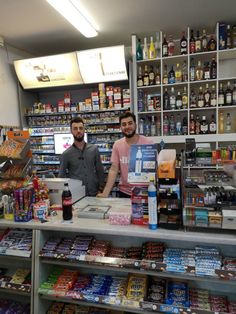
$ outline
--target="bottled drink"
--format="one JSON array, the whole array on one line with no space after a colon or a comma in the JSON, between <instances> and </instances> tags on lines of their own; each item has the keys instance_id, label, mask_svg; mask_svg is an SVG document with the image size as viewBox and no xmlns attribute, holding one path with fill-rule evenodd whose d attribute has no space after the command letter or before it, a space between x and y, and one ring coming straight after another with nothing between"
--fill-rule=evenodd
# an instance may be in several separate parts
<instances>
[{"instance_id":1,"label":"bottled drink","mask_svg":"<svg viewBox=\"0 0 236 314\"><path fill-rule=\"evenodd\" d=\"M197 52L201 52L202 50L202 41L201 40L199 31L197 31L197 37L195 43L195 51Z\"/></svg>"},{"instance_id":2,"label":"bottled drink","mask_svg":"<svg viewBox=\"0 0 236 314\"><path fill-rule=\"evenodd\" d=\"M153 70L153 66L150 66L149 77L149 85L154 85L155 81L155 75Z\"/></svg>"},{"instance_id":3,"label":"bottled drink","mask_svg":"<svg viewBox=\"0 0 236 314\"><path fill-rule=\"evenodd\" d=\"M170 99L169 94L167 90L167 88L165 88L165 91L163 95L163 109L165 110L169 110L170 108Z\"/></svg>"},{"instance_id":4,"label":"bottled drink","mask_svg":"<svg viewBox=\"0 0 236 314\"><path fill-rule=\"evenodd\" d=\"M63 220L71 220L72 218L72 195L70 189L69 191L69 187L68 183L64 183L64 189L62 193L62 204L63 216Z\"/></svg>"},{"instance_id":5,"label":"bottled drink","mask_svg":"<svg viewBox=\"0 0 236 314\"><path fill-rule=\"evenodd\" d=\"M233 92L230 85L230 84L229 80L227 83L227 87L225 91L225 105L227 106L232 105Z\"/></svg>"},{"instance_id":6,"label":"bottled drink","mask_svg":"<svg viewBox=\"0 0 236 314\"><path fill-rule=\"evenodd\" d=\"M147 118L145 122L144 128L144 132L145 136L151 136L151 124L149 118Z\"/></svg>"},{"instance_id":7,"label":"bottled drink","mask_svg":"<svg viewBox=\"0 0 236 314\"><path fill-rule=\"evenodd\" d=\"M175 136L175 121L174 116L172 113L170 117L169 128L169 134L173 136L174 134Z\"/></svg>"},{"instance_id":8,"label":"bottled drink","mask_svg":"<svg viewBox=\"0 0 236 314\"><path fill-rule=\"evenodd\" d=\"M142 90L138 90L138 112L140 112L144 111L144 104L143 100L144 94Z\"/></svg>"},{"instance_id":9,"label":"bottled drink","mask_svg":"<svg viewBox=\"0 0 236 314\"><path fill-rule=\"evenodd\" d=\"M143 80L143 85L145 86L149 86L149 80L148 67L149 66L145 65L145 70Z\"/></svg>"},{"instance_id":10,"label":"bottled drink","mask_svg":"<svg viewBox=\"0 0 236 314\"><path fill-rule=\"evenodd\" d=\"M157 118L157 136L161 136L161 121L159 115Z\"/></svg>"},{"instance_id":11,"label":"bottled drink","mask_svg":"<svg viewBox=\"0 0 236 314\"><path fill-rule=\"evenodd\" d=\"M215 40L213 35L211 35L209 42L208 40L207 49L208 51L212 51L216 50L216 40Z\"/></svg>"},{"instance_id":12,"label":"bottled drink","mask_svg":"<svg viewBox=\"0 0 236 314\"><path fill-rule=\"evenodd\" d=\"M205 107L204 106L204 97L201 85L199 88L198 98L197 105L199 108Z\"/></svg>"},{"instance_id":13,"label":"bottled drink","mask_svg":"<svg viewBox=\"0 0 236 314\"><path fill-rule=\"evenodd\" d=\"M189 134L191 135L195 134L195 122L193 114L191 114L190 117L190 127Z\"/></svg>"},{"instance_id":14,"label":"bottled drink","mask_svg":"<svg viewBox=\"0 0 236 314\"><path fill-rule=\"evenodd\" d=\"M186 89L186 86L184 86L184 89L182 95L182 107L183 109L187 109L188 107L188 97Z\"/></svg>"},{"instance_id":15,"label":"bottled drink","mask_svg":"<svg viewBox=\"0 0 236 314\"><path fill-rule=\"evenodd\" d=\"M224 106L224 96L223 85L221 82L220 85L218 96L218 105L220 106Z\"/></svg>"},{"instance_id":16,"label":"bottled drink","mask_svg":"<svg viewBox=\"0 0 236 314\"><path fill-rule=\"evenodd\" d=\"M182 129L182 133L183 135L187 135L188 133L188 124L187 117L184 117L183 120Z\"/></svg>"},{"instance_id":17,"label":"bottled drink","mask_svg":"<svg viewBox=\"0 0 236 314\"><path fill-rule=\"evenodd\" d=\"M184 60L182 68L182 82L187 82L188 80L188 73L186 60Z\"/></svg>"},{"instance_id":18,"label":"bottled drink","mask_svg":"<svg viewBox=\"0 0 236 314\"><path fill-rule=\"evenodd\" d=\"M156 230L157 228L157 192L156 187L154 182L154 178L150 178L150 182L148 188L148 208L149 224L149 228L152 230Z\"/></svg>"},{"instance_id":19,"label":"bottled drink","mask_svg":"<svg viewBox=\"0 0 236 314\"><path fill-rule=\"evenodd\" d=\"M163 57L167 57L168 55L168 44L166 39L166 35L164 35L164 37L162 45L162 55Z\"/></svg>"},{"instance_id":20,"label":"bottled drink","mask_svg":"<svg viewBox=\"0 0 236 314\"><path fill-rule=\"evenodd\" d=\"M206 31L207 30L203 29L202 42L202 51L207 51L207 40Z\"/></svg>"},{"instance_id":21,"label":"bottled drink","mask_svg":"<svg viewBox=\"0 0 236 314\"><path fill-rule=\"evenodd\" d=\"M163 84L168 84L168 77L167 70L167 66L165 63L164 67L163 78Z\"/></svg>"},{"instance_id":22,"label":"bottled drink","mask_svg":"<svg viewBox=\"0 0 236 314\"><path fill-rule=\"evenodd\" d=\"M175 83L176 79L175 74L175 72L172 65L171 69L168 74L168 83L171 84Z\"/></svg>"},{"instance_id":23,"label":"bottled drink","mask_svg":"<svg viewBox=\"0 0 236 314\"><path fill-rule=\"evenodd\" d=\"M176 98L176 109L182 109L182 97L180 93L180 92L179 90Z\"/></svg>"},{"instance_id":24,"label":"bottled drink","mask_svg":"<svg viewBox=\"0 0 236 314\"><path fill-rule=\"evenodd\" d=\"M217 77L217 61L216 63L215 58L212 58L210 69L210 78L212 79L216 79Z\"/></svg>"},{"instance_id":25,"label":"bottled drink","mask_svg":"<svg viewBox=\"0 0 236 314\"><path fill-rule=\"evenodd\" d=\"M177 135L181 135L182 133L182 125L180 117L180 114L177 115L176 126L176 133Z\"/></svg>"},{"instance_id":26,"label":"bottled drink","mask_svg":"<svg viewBox=\"0 0 236 314\"><path fill-rule=\"evenodd\" d=\"M165 115L163 121L163 135L165 136L169 135L169 122L168 117L169 116Z\"/></svg>"},{"instance_id":27,"label":"bottled drink","mask_svg":"<svg viewBox=\"0 0 236 314\"><path fill-rule=\"evenodd\" d=\"M170 102L170 109L173 110L176 108L176 98L174 88L175 87L171 87Z\"/></svg>"},{"instance_id":28,"label":"bottled drink","mask_svg":"<svg viewBox=\"0 0 236 314\"><path fill-rule=\"evenodd\" d=\"M142 87L143 86L143 82L142 69L140 65L138 69L138 74L137 85L138 87Z\"/></svg>"},{"instance_id":29,"label":"bottled drink","mask_svg":"<svg viewBox=\"0 0 236 314\"><path fill-rule=\"evenodd\" d=\"M139 146L136 154L135 167L135 173L141 173L142 169L142 154L141 147Z\"/></svg>"},{"instance_id":30,"label":"bottled drink","mask_svg":"<svg viewBox=\"0 0 236 314\"><path fill-rule=\"evenodd\" d=\"M219 117L219 133L222 133L220 134L224 133L224 116L223 112L220 112Z\"/></svg>"},{"instance_id":31,"label":"bottled drink","mask_svg":"<svg viewBox=\"0 0 236 314\"><path fill-rule=\"evenodd\" d=\"M214 114L212 114L211 119L209 126L209 133L214 134L216 133L216 123Z\"/></svg>"},{"instance_id":32,"label":"bottled drink","mask_svg":"<svg viewBox=\"0 0 236 314\"><path fill-rule=\"evenodd\" d=\"M232 96L232 101L233 105L236 105L236 79L234 82L234 86Z\"/></svg>"},{"instance_id":33,"label":"bottled drink","mask_svg":"<svg viewBox=\"0 0 236 314\"><path fill-rule=\"evenodd\" d=\"M182 80L182 73L179 63L177 63L176 67L175 76L176 82L181 82Z\"/></svg>"},{"instance_id":34,"label":"bottled drink","mask_svg":"<svg viewBox=\"0 0 236 314\"><path fill-rule=\"evenodd\" d=\"M215 85L213 85L211 90L210 105L211 107L215 107L217 103L217 97L215 87Z\"/></svg>"},{"instance_id":35,"label":"bottled drink","mask_svg":"<svg viewBox=\"0 0 236 314\"><path fill-rule=\"evenodd\" d=\"M190 41L189 46L190 44L189 51L191 53L195 53L195 39L194 35L193 30L191 30L191 34Z\"/></svg>"},{"instance_id":36,"label":"bottled drink","mask_svg":"<svg viewBox=\"0 0 236 314\"><path fill-rule=\"evenodd\" d=\"M158 32L156 32L156 38L155 42L154 46L155 44L156 53L156 57L159 56L160 56L160 33Z\"/></svg>"},{"instance_id":37,"label":"bottled drink","mask_svg":"<svg viewBox=\"0 0 236 314\"><path fill-rule=\"evenodd\" d=\"M204 67L204 74L203 75L205 80L211 79L210 78L210 69L209 62L205 62Z\"/></svg>"},{"instance_id":38,"label":"bottled drink","mask_svg":"<svg viewBox=\"0 0 236 314\"><path fill-rule=\"evenodd\" d=\"M226 38L226 48L229 49L232 47L231 36L231 32L230 25L227 25Z\"/></svg>"},{"instance_id":39,"label":"bottled drink","mask_svg":"<svg viewBox=\"0 0 236 314\"><path fill-rule=\"evenodd\" d=\"M210 99L211 95L209 89L208 84L206 84L206 88L204 94L204 105L205 107L209 107L210 105Z\"/></svg>"},{"instance_id":40,"label":"bottled drink","mask_svg":"<svg viewBox=\"0 0 236 314\"><path fill-rule=\"evenodd\" d=\"M191 58L190 69L190 81L195 81L196 77L195 74L195 67L194 60L195 59Z\"/></svg>"},{"instance_id":41,"label":"bottled drink","mask_svg":"<svg viewBox=\"0 0 236 314\"><path fill-rule=\"evenodd\" d=\"M157 66L155 78L155 85L160 85L161 83L161 79L160 70L159 66Z\"/></svg>"},{"instance_id":42,"label":"bottled drink","mask_svg":"<svg viewBox=\"0 0 236 314\"><path fill-rule=\"evenodd\" d=\"M203 80L203 70L200 59L198 62L198 64L196 68L196 80Z\"/></svg>"},{"instance_id":43,"label":"bottled drink","mask_svg":"<svg viewBox=\"0 0 236 314\"><path fill-rule=\"evenodd\" d=\"M187 54L187 40L185 36L185 32L183 32L182 35L182 37L180 41L180 51L181 55L186 54Z\"/></svg>"},{"instance_id":44,"label":"bottled drink","mask_svg":"<svg viewBox=\"0 0 236 314\"><path fill-rule=\"evenodd\" d=\"M197 106L197 97L195 92L192 88L190 95L190 108L196 108Z\"/></svg>"},{"instance_id":45,"label":"bottled drink","mask_svg":"<svg viewBox=\"0 0 236 314\"><path fill-rule=\"evenodd\" d=\"M148 50L147 39L145 36L144 40L143 53L143 60L148 60Z\"/></svg>"},{"instance_id":46,"label":"bottled drink","mask_svg":"<svg viewBox=\"0 0 236 314\"><path fill-rule=\"evenodd\" d=\"M139 134L143 135L144 133L144 121L145 120L141 119L139 121Z\"/></svg>"},{"instance_id":47,"label":"bottled drink","mask_svg":"<svg viewBox=\"0 0 236 314\"><path fill-rule=\"evenodd\" d=\"M227 113L226 121L225 130L226 133L231 133L232 132L232 128L231 117L230 113Z\"/></svg>"},{"instance_id":48,"label":"bottled drink","mask_svg":"<svg viewBox=\"0 0 236 314\"><path fill-rule=\"evenodd\" d=\"M150 44L148 52L148 55L149 59L155 59L156 57L156 51L153 40L153 38L151 35L150 40Z\"/></svg>"},{"instance_id":49,"label":"bottled drink","mask_svg":"<svg viewBox=\"0 0 236 314\"><path fill-rule=\"evenodd\" d=\"M195 134L198 135L201 133L201 124L199 115L196 116L195 127Z\"/></svg>"},{"instance_id":50,"label":"bottled drink","mask_svg":"<svg viewBox=\"0 0 236 314\"><path fill-rule=\"evenodd\" d=\"M141 45L141 39L138 39L137 47L136 52L136 60L138 61L143 60L143 53Z\"/></svg>"},{"instance_id":51,"label":"bottled drink","mask_svg":"<svg viewBox=\"0 0 236 314\"><path fill-rule=\"evenodd\" d=\"M208 132L208 124L206 118L206 116L202 116L202 119L200 128L201 134L207 134Z\"/></svg>"},{"instance_id":52,"label":"bottled drink","mask_svg":"<svg viewBox=\"0 0 236 314\"><path fill-rule=\"evenodd\" d=\"M168 49L168 56L173 56L174 54L175 44L171 35L169 36Z\"/></svg>"},{"instance_id":53,"label":"bottled drink","mask_svg":"<svg viewBox=\"0 0 236 314\"><path fill-rule=\"evenodd\" d=\"M155 118L153 115L151 118L151 136L156 136L156 127Z\"/></svg>"}]
</instances>

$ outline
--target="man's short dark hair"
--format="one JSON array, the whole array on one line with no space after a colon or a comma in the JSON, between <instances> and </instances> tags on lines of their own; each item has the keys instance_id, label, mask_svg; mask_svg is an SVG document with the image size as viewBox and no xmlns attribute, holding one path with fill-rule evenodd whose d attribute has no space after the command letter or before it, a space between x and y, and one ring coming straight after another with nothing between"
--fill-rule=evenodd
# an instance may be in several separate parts
<instances>
[{"instance_id":1,"label":"man's short dark hair","mask_svg":"<svg viewBox=\"0 0 236 314\"><path fill-rule=\"evenodd\" d=\"M136 124L136 116L134 115L135 114L129 111L125 111L127 112L122 113L119 118L119 122L121 125L121 122L123 119L131 117Z\"/></svg>"},{"instance_id":2,"label":"man's short dark hair","mask_svg":"<svg viewBox=\"0 0 236 314\"><path fill-rule=\"evenodd\" d=\"M84 126L84 122L82 118L80 117L76 117L72 119L71 119L70 123L70 127L72 127L72 124L75 123L82 123Z\"/></svg>"}]
</instances>

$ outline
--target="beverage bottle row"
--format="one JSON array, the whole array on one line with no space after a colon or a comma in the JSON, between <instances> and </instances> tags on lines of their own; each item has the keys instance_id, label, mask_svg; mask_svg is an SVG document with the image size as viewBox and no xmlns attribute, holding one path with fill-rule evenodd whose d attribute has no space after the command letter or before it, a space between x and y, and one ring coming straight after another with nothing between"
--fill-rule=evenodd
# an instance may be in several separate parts
<instances>
[{"instance_id":1,"label":"beverage bottle row","mask_svg":"<svg viewBox=\"0 0 236 314\"><path fill-rule=\"evenodd\" d=\"M223 23L220 23L219 26L219 48L220 50L227 49L235 48L236 46L236 25L232 25Z\"/></svg>"},{"instance_id":2,"label":"beverage bottle row","mask_svg":"<svg viewBox=\"0 0 236 314\"><path fill-rule=\"evenodd\" d=\"M218 105L221 106L225 106L236 105L236 79L234 82L233 89L232 87L229 80L227 83L227 85L224 90L223 86L223 83L220 83L218 97Z\"/></svg>"},{"instance_id":3,"label":"beverage bottle row","mask_svg":"<svg viewBox=\"0 0 236 314\"><path fill-rule=\"evenodd\" d=\"M156 116L153 116L149 117L141 118L139 121L139 134L141 134L147 136L161 136L161 121L160 116L154 117Z\"/></svg>"},{"instance_id":4,"label":"beverage bottle row","mask_svg":"<svg viewBox=\"0 0 236 314\"><path fill-rule=\"evenodd\" d=\"M196 108L211 107L215 107L217 103L217 98L215 86L213 84L210 90L208 85L207 83L203 92L203 89L201 85L199 88L198 93L196 93L194 89L191 89L190 96L190 108Z\"/></svg>"},{"instance_id":5,"label":"beverage bottle row","mask_svg":"<svg viewBox=\"0 0 236 314\"><path fill-rule=\"evenodd\" d=\"M144 69L144 73L141 66L139 66L138 71L137 85L138 87L156 85L160 85L161 81L160 68L158 67L153 67L152 65L148 67L149 66L145 65Z\"/></svg>"},{"instance_id":6,"label":"beverage bottle row","mask_svg":"<svg viewBox=\"0 0 236 314\"><path fill-rule=\"evenodd\" d=\"M162 51L162 55L163 57L174 56L172 55L177 54L179 53L175 53L176 48L175 43L172 36L173 35L169 35L169 38L167 42L167 37L165 33L163 36ZM185 32L184 31L178 45L179 47L180 53L181 55L186 54L187 54L187 40L185 36Z\"/></svg>"},{"instance_id":7,"label":"beverage bottle row","mask_svg":"<svg viewBox=\"0 0 236 314\"><path fill-rule=\"evenodd\" d=\"M174 87L171 87L171 90L169 94L167 87L166 89L165 87L165 91L163 94L163 110L168 110L183 109L187 109L188 107L188 96L186 86L184 86L183 92L178 91L177 96L174 89Z\"/></svg>"},{"instance_id":8,"label":"beverage bottle row","mask_svg":"<svg viewBox=\"0 0 236 314\"><path fill-rule=\"evenodd\" d=\"M171 84L181 82L187 82L188 80L188 74L187 63L188 62L184 61L181 68L179 63L176 64L176 68L172 65L171 64L169 72L166 64L164 65L163 76L163 84Z\"/></svg>"},{"instance_id":9,"label":"beverage bottle row","mask_svg":"<svg viewBox=\"0 0 236 314\"><path fill-rule=\"evenodd\" d=\"M225 114L222 112L220 112L219 115L219 133L231 133L235 131L233 127L232 126L232 121L231 114L229 112Z\"/></svg>"},{"instance_id":10,"label":"beverage bottle row","mask_svg":"<svg viewBox=\"0 0 236 314\"><path fill-rule=\"evenodd\" d=\"M190 34L189 47L189 52L190 54L195 53L209 51L215 51L216 49L216 41L214 35L211 35L209 39L207 37L205 28L204 30L203 28L202 35L200 35L200 31L198 30L197 29L196 36L195 38L194 30L191 30Z\"/></svg>"},{"instance_id":11,"label":"beverage bottle row","mask_svg":"<svg viewBox=\"0 0 236 314\"><path fill-rule=\"evenodd\" d=\"M158 32L156 32L156 38L154 39L152 35L150 38L150 42L148 45L147 37L144 38L144 42L142 47L141 39L139 38L137 43L136 54L136 59L137 61L144 60L155 59L160 53L160 33Z\"/></svg>"},{"instance_id":12,"label":"beverage bottle row","mask_svg":"<svg viewBox=\"0 0 236 314\"><path fill-rule=\"evenodd\" d=\"M206 116L202 116L201 120L199 115L197 115L191 114L190 117L189 134L192 135L197 134L195 135L202 134L215 134L217 129L215 118L215 116L213 113L210 120L207 119Z\"/></svg>"},{"instance_id":13,"label":"beverage bottle row","mask_svg":"<svg viewBox=\"0 0 236 314\"><path fill-rule=\"evenodd\" d=\"M161 98L160 94L149 95L148 93L142 90L139 90L138 93L138 112L147 111L160 111L161 109Z\"/></svg>"},{"instance_id":14,"label":"beverage bottle row","mask_svg":"<svg viewBox=\"0 0 236 314\"><path fill-rule=\"evenodd\" d=\"M165 114L163 120L163 134L164 136L173 135L187 135L188 133L188 126L187 117L183 117L183 120L180 115L178 113L176 119L173 114L169 115Z\"/></svg>"},{"instance_id":15,"label":"beverage bottle row","mask_svg":"<svg viewBox=\"0 0 236 314\"><path fill-rule=\"evenodd\" d=\"M189 69L190 81L195 81L211 79L216 79L217 77L217 63L215 59L216 58L212 58L211 62L207 61L206 63L205 61L203 66L201 59L200 61L199 59L196 66L194 58L191 58L190 67Z\"/></svg>"}]
</instances>

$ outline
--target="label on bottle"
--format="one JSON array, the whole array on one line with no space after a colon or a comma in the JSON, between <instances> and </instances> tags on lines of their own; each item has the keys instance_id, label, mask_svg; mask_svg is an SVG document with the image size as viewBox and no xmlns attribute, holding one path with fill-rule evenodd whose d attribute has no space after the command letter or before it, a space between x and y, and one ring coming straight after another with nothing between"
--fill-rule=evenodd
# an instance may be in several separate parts
<instances>
[{"instance_id":1,"label":"label on bottle","mask_svg":"<svg viewBox=\"0 0 236 314\"><path fill-rule=\"evenodd\" d=\"M181 109L182 107L182 100L181 99L177 99L176 104L177 109Z\"/></svg>"},{"instance_id":2,"label":"label on bottle","mask_svg":"<svg viewBox=\"0 0 236 314\"><path fill-rule=\"evenodd\" d=\"M188 101L188 96L187 95L183 95L182 98L182 103L183 109L187 109Z\"/></svg>"},{"instance_id":3,"label":"label on bottle","mask_svg":"<svg viewBox=\"0 0 236 314\"><path fill-rule=\"evenodd\" d=\"M227 93L226 96L226 103L227 105L231 105L232 101L232 94L231 93Z\"/></svg>"},{"instance_id":4,"label":"label on bottle","mask_svg":"<svg viewBox=\"0 0 236 314\"><path fill-rule=\"evenodd\" d=\"M202 108L203 106L204 108L204 100L198 100L198 107Z\"/></svg>"},{"instance_id":5,"label":"label on bottle","mask_svg":"<svg viewBox=\"0 0 236 314\"><path fill-rule=\"evenodd\" d=\"M148 76L144 76L143 83L144 86L148 86L149 84L149 76L147 75Z\"/></svg>"},{"instance_id":6,"label":"label on bottle","mask_svg":"<svg viewBox=\"0 0 236 314\"><path fill-rule=\"evenodd\" d=\"M220 94L218 98L218 104L220 105L224 105L224 95L222 94Z\"/></svg>"},{"instance_id":7,"label":"label on bottle","mask_svg":"<svg viewBox=\"0 0 236 314\"><path fill-rule=\"evenodd\" d=\"M148 206L149 224L149 228L153 230L156 229L157 229L157 204L156 191L148 191Z\"/></svg>"},{"instance_id":8,"label":"label on bottle","mask_svg":"<svg viewBox=\"0 0 236 314\"><path fill-rule=\"evenodd\" d=\"M214 107L216 106L216 98L211 98L210 103L211 106Z\"/></svg>"},{"instance_id":9,"label":"label on bottle","mask_svg":"<svg viewBox=\"0 0 236 314\"><path fill-rule=\"evenodd\" d=\"M62 201L62 205L64 206L68 206L72 205L72 197L70 196L66 197L63 197Z\"/></svg>"},{"instance_id":10,"label":"label on bottle","mask_svg":"<svg viewBox=\"0 0 236 314\"><path fill-rule=\"evenodd\" d=\"M204 134L208 132L208 125L206 124L201 124L201 127L200 128L202 133L204 133Z\"/></svg>"},{"instance_id":11,"label":"label on bottle","mask_svg":"<svg viewBox=\"0 0 236 314\"><path fill-rule=\"evenodd\" d=\"M214 122L212 122L211 121L210 126L209 128L211 133L215 133L216 131L216 123Z\"/></svg>"},{"instance_id":12,"label":"label on bottle","mask_svg":"<svg viewBox=\"0 0 236 314\"><path fill-rule=\"evenodd\" d=\"M144 86L143 85L143 81L142 78L139 78L137 82L137 86L140 87Z\"/></svg>"}]
</instances>

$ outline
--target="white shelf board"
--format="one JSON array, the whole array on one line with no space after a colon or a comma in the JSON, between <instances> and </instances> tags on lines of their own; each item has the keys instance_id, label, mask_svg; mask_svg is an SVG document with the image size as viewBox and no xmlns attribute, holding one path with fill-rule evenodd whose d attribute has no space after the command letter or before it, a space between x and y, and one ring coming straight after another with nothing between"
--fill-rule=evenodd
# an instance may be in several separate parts
<instances>
[{"instance_id":1,"label":"white shelf board","mask_svg":"<svg viewBox=\"0 0 236 314\"><path fill-rule=\"evenodd\" d=\"M223 60L232 59L236 58L236 48L233 48L231 49L220 50L218 51L219 55L219 60Z\"/></svg>"},{"instance_id":2,"label":"white shelf board","mask_svg":"<svg viewBox=\"0 0 236 314\"><path fill-rule=\"evenodd\" d=\"M162 140L166 143L185 143L185 139L188 138L194 138L196 142L236 142L236 133L230 133L228 134L216 134L196 135L185 135L175 136L171 136L149 137L156 143L160 143L161 139Z\"/></svg>"}]
</instances>

